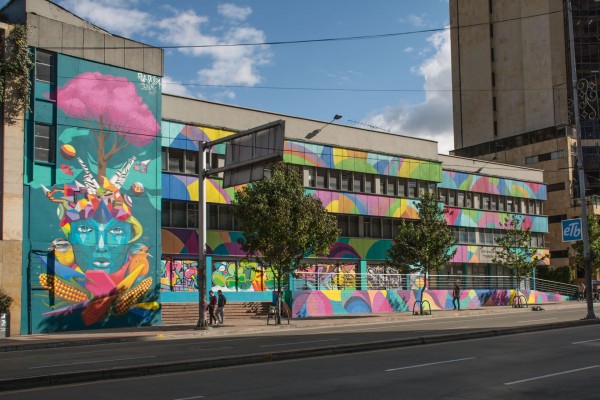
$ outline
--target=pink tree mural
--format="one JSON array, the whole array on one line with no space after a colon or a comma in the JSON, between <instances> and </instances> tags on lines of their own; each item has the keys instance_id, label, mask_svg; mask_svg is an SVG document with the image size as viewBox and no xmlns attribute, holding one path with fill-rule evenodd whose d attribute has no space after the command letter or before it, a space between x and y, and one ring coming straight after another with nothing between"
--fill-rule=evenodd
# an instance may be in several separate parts
<instances>
[{"instance_id":1,"label":"pink tree mural","mask_svg":"<svg viewBox=\"0 0 600 400\"><path fill-rule=\"evenodd\" d=\"M157 135L160 127L149 108L138 94L135 85L123 77L117 77L110 75L104 75L98 72L86 72L69 81L66 85L57 90L57 106L68 116L85 120L90 128L97 142L97 152L98 174L99 180L106 176L106 169L110 158L119 151L131 144L135 146L144 146L150 143Z\"/></svg>"}]
</instances>

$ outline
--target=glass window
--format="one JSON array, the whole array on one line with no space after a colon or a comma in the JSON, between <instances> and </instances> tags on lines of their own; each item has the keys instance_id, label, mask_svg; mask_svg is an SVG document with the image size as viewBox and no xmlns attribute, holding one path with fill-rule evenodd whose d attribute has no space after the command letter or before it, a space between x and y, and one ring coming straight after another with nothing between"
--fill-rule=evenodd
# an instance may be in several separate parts
<instances>
[{"instance_id":1,"label":"glass window","mask_svg":"<svg viewBox=\"0 0 600 400\"><path fill-rule=\"evenodd\" d=\"M171 172L184 172L183 163L184 165L184 152L182 149L170 148L169 151L169 161L168 170Z\"/></svg>"},{"instance_id":2,"label":"glass window","mask_svg":"<svg viewBox=\"0 0 600 400\"><path fill-rule=\"evenodd\" d=\"M417 182L414 180L409 180L408 183L408 197L410 198L414 198L418 197L417 190Z\"/></svg>"},{"instance_id":3,"label":"glass window","mask_svg":"<svg viewBox=\"0 0 600 400\"><path fill-rule=\"evenodd\" d=\"M387 177L387 190L386 194L389 195L393 196L397 195L397 189L396 185L397 181L395 177Z\"/></svg>"},{"instance_id":4,"label":"glass window","mask_svg":"<svg viewBox=\"0 0 600 400\"><path fill-rule=\"evenodd\" d=\"M363 217L363 237L371 237L371 218L369 217Z\"/></svg>"},{"instance_id":5,"label":"glass window","mask_svg":"<svg viewBox=\"0 0 600 400\"><path fill-rule=\"evenodd\" d=\"M232 230L233 228L233 215L231 211L231 207L230 206L220 205L219 208L219 229L222 230Z\"/></svg>"},{"instance_id":6,"label":"glass window","mask_svg":"<svg viewBox=\"0 0 600 400\"><path fill-rule=\"evenodd\" d=\"M476 230L473 228L468 228L468 243L476 244Z\"/></svg>"},{"instance_id":7,"label":"glass window","mask_svg":"<svg viewBox=\"0 0 600 400\"><path fill-rule=\"evenodd\" d=\"M55 64L55 53L37 49L36 52L36 80L53 84L56 82L54 66Z\"/></svg>"},{"instance_id":8,"label":"glass window","mask_svg":"<svg viewBox=\"0 0 600 400\"><path fill-rule=\"evenodd\" d=\"M167 171L168 169L168 151L166 147L162 147L161 150L161 157L162 167L162 171Z\"/></svg>"},{"instance_id":9,"label":"glass window","mask_svg":"<svg viewBox=\"0 0 600 400\"><path fill-rule=\"evenodd\" d=\"M167 200L162 200L161 219L161 226L166 227L170 226L170 202Z\"/></svg>"},{"instance_id":10,"label":"glass window","mask_svg":"<svg viewBox=\"0 0 600 400\"><path fill-rule=\"evenodd\" d=\"M34 141L35 153L34 157L35 161L54 163L55 161L55 130L54 126L41 124L35 124L35 134Z\"/></svg>"},{"instance_id":11,"label":"glass window","mask_svg":"<svg viewBox=\"0 0 600 400\"><path fill-rule=\"evenodd\" d=\"M431 194L434 194L436 189L436 184L434 183L427 183L427 192Z\"/></svg>"},{"instance_id":12,"label":"glass window","mask_svg":"<svg viewBox=\"0 0 600 400\"><path fill-rule=\"evenodd\" d=\"M366 174L365 176L364 185L364 192L367 193L374 193L374 185L373 183L375 176L370 174Z\"/></svg>"},{"instance_id":13,"label":"glass window","mask_svg":"<svg viewBox=\"0 0 600 400\"><path fill-rule=\"evenodd\" d=\"M468 192L466 193L465 194L465 207L469 208L473 208L473 194L469 192Z\"/></svg>"},{"instance_id":14,"label":"glass window","mask_svg":"<svg viewBox=\"0 0 600 400\"><path fill-rule=\"evenodd\" d=\"M217 230L219 225L218 222L218 205L216 204L207 204L207 217L208 221L207 225L207 229Z\"/></svg>"},{"instance_id":15,"label":"glass window","mask_svg":"<svg viewBox=\"0 0 600 400\"><path fill-rule=\"evenodd\" d=\"M186 212L186 203L182 201L171 201L171 227L178 227L185 228L187 223Z\"/></svg>"},{"instance_id":16,"label":"glass window","mask_svg":"<svg viewBox=\"0 0 600 400\"><path fill-rule=\"evenodd\" d=\"M405 179L398 179L398 188L397 193L398 197L406 197L407 192L406 185L407 183Z\"/></svg>"},{"instance_id":17,"label":"glass window","mask_svg":"<svg viewBox=\"0 0 600 400\"><path fill-rule=\"evenodd\" d=\"M355 192L364 192L363 181L363 177L365 176L361 173L354 173L353 180L353 189L351 189Z\"/></svg>"},{"instance_id":18,"label":"glass window","mask_svg":"<svg viewBox=\"0 0 600 400\"><path fill-rule=\"evenodd\" d=\"M464 192L459 191L457 194L457 206L460 207L464 207L465 205L465 196Z\"/></svg>"},{"instance_id":19,"label":"glass window","mask_svg":"<svg viewBox=\"0 0 600 400\"><path fill-rule=\"evenodd\" d=\"M305 175L307 179L306 185L309 187L314 187L316 186L316 182L315 169L311 167L305 167Z\"/></svg>"},{"instance_id":20,"label":"glass window","mask_svg":"<svg viewBox=\"0 0 600 400\"><path fill-rule=\"evenodd\" d=\"M447 193L447 189L438 188L438 197L439 201L447 205L448 204Z\"/></svg>"},{"instance_id":21,"label":"glass window","mask_svg":"<svg viewBox=\"0 0 600 400\"><path fill-rule=\"evenodd\" d=\"M392 238L392 219L388 218L384 218L382 222L382 234L383 238L390 239Z\"/></svg>"},{"instance_id":22,"label":"glass window","mask_svg":"<svg viewBox=\"0 0 600 400\"><path fill-rule=\"evenodd\" d=\"M187 227L190 228L196 228L198 225L198 203L192 202L188 202L187 205Z\"/></svg>"},{"instance_id":23,"label":"glass window","mask_svg":"<svg viewBox=\"0 0 600 400\"><path fill-rule=\"evenodd\" d=\"M493 210L497 210L498 198L498 196L496 195L491 195L490 198L490 209Z\"/></svg>"},{"instance_id":24,"label":"glass window","mask_svg":"<svg viewBox=\"0 0 600 400\"><path fill-rule=\"evenodd\" d=\"M359 220L358 216L353 215L349 215L351 216L348 216L348 233L350 237L358 237L359 235Z\"/></svg>"},{"instance_id":25,"label":"glass window","mask_svg":"<svg viewBox=\"0 0 600 400\"><path fill-rule=\"evenodd\" d=\"M375 218L371 218L371 237L376 238L381 238L382 229L381 228L382 219L377 217L373 217Z\"/></svg>"},{"instance_id":26,"label":"glass window","mask_svg":"<svg viewBox=\"0 0 600 400\"><path fill-rule=\"evenodd\" d=\"M456 204L456 190L450 190L452 189L448 190L448 205L454 207Z\"/></svg>"},{"instance_id":27,"label":"glass window","mask_svg":"<svg viewBox=\"0 0 600 400\"><path fill-rule=\"evenodd\" d=\"M352 189L352 173L350 172L342 172L341 175L341 190L344 191L351 191Z\"/></svg>"},{"instance_id":28,"label":"glass window","mask_svg":"<svg viewBox=\"0 0 600 400\"><path fill-rule=\"evenodd\" d=\"M185 173L188 174L192 174L197 175L198 173L198 165L197 161L198 157L198 153L193 151L186 151L185 154Z\"/></svg>"},{"instance_id":29,"label":"glass window","mask_svg":"<svg viewBox=\"0 0 600 400\"><path fill-rule=\"evenodd\" d=\"M319 188L326 188L327 186L326 178L327 176L327 170L326 170L322 168L318 168L316 172L316 187Z\"/></svg>"},{"instance_id":30,"label":"glass window","mask_svg":"<svg viewBox=\"0 0 600 400\"><path fill-rule=\"evenodd\" d=\"M487 194L482 194L482 209L487 210L491 209L490 208L490 196Z\"/></svg>"},{"instance_id":31,"label":"glass window","mask_svg":"<svg viewBox=\"0 0 600 400\"><path fill-rule=\"evenodd\" d=\"M337 190L338 189L339 171L331 170L330 170L328 175L329 179L329 189Z\"/></svg>"},{"instance_id":32,"label":"glass window","mask_svg":"<svg viewBox=\"0 0 600 400\"><path fill-rule=\"evenodd\" d=\"M339 215L337 216L338 224L338 228L339 228L341 232L341 236L345 237L349 237L348 230L348 219L346 215Z\"/></svg>"},{"instance_id":33,"label":"glass window","mask_svg":"<svg viewBox=\"0 0 600 400\"><path fill-rule=\"evenodd\" d=\"M508 197L506 200L506 211L510 212L514 212L514 201L512 197Z\"/></svg>"},{"instance_id":34,"label":"glass window","mask_svg":"<svg viewBox=\"0 0 600 400\"><path fill-rule=\"evenodd\" d=\"M506 198L503 196L499 196L498 203L498 210L500 211L504 211L506 207L505 206Z\"/></svg>"},{"instance_id":35,"label":"glass window","mask_svg":"<svg viewBox=\"0 0 600 400\"><path fill-rule=\"evenodd\" d=\"M386 178L383 176L379 176L379 193L381 194L385 194L387 193L386 186Z\"/></svg>"}]
</instances>

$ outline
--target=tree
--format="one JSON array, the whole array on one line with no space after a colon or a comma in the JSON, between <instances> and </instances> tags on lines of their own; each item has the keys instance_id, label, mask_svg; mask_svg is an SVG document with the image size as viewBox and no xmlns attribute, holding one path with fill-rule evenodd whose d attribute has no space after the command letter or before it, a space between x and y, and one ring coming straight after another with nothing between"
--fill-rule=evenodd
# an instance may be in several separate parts
<instances>
[{"instance_id":1,"label":"tree","mask_svg":"<svg viewBox=\"0 0 600 400\"><path fill-rule=\"evenodd\" d=\"M135 85L123 77L117 77L110 75L104 75L98 72L87 72L79 75L57 90L57 105L66 115L85 120L90 128L97 142L98 178L106 177L106 169L110 158L119 151L131 144L140 147L149 144L157 135L160 127L149 108L138 94ZM96 121L96 126L91 125L91 121Z\"/></svg>"},{"instance_id":2,"label":"tree","mask_svg":"<svg viewBox=\"0 0 600 400\"><path fill-rule=\"evenodd\" d=\"M1 61L0 64L0 98L4 115L5 122L9 125L15 124L19 115L24 111L29 109L29 104L31 84L30 74L33 64L28 46L28 30L26 25L15 25L0 46L4 49L4 54L0 54Z\"/></svg>"},{"instance_id":3,"label":"tree","mask_svg":"<svg viewBox=\"0 0 600 400\"><path fill-rule=\"evenodd\" d=\"M450 212L447 208L440 206L437 197L433 194L425 193L420 195L420 202L416 205L420 221L412 222L402 220L399 226L391 248L387 251L388 264L404 273L411 273L418 272L426 277L421 292L421 300L427 285L426 278L430 271L438 271L444 268L455 254L456 250L451 248L458 243L444 216ZM422 300L420 306L420 314L423 314L423 305Z\"/></svg>"},{"instance_id":4,"label":"tree","mask_svg":"<svg viewBox=\"0 0 600 400\"><path fill-rule=\"evenodd\" d=\"M493 258L493 262L503 267L511 270L512 274L516 279L517 285L520 284L521 277L526 276L530 276L532 270L542 261L547 257L545 255L541 256L538 253L538 249L531 246L531 241L532 235L530 227L525 227L522 216L513 215L503 222L504 234L495 239L499 248ZM518 296L518 286L515 290L515 296Z\"/></svg>"},{"instance_id":5,"label":"tree","mask_svg":"<svg viewBox=\"0 0 600 400\"><path fill-rule=\"evenodd\" d=\"M590 256L590 266L593 274L600 269L600 215L592 214L587 216L588 222L588 236ZM578 241L571 245L575 259L577 269L584 270L585 266L583 252L583 241Z\"/></svg>"},{"instance_id":6,"label":"tree","mask_svg":"<svg viewBox=\"0 0 600 400\"><path fill-rule=\"evenodd\" d=\"M336 241L340 234L335 217L324 209L320 200L310 195L305 194L300 173L294 166L279 162L272 167L272 173L270 177L248 185L237 191L233 203L234 218L239 221L243 236L239 241L242 248L249 256L254 256L261 265L271 271L277 283L277 292L281 293L282 279L297 270L302 270L301 260L313 254L324 255L329 254L329 247ZM278 296L278 311L281 306L281 296ZM275 321L279 322L280 311Z\"/></svg>"}]
</instances>

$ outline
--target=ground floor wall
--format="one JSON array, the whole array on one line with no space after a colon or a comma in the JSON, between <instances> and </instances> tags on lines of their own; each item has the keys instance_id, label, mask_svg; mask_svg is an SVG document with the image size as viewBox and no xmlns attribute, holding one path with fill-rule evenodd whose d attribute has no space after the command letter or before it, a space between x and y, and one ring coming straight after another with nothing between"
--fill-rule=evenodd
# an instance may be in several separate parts
<instances>
[{"instance_id":1,"label":"ground floor wall","mask_svg":"<svg viewBox=\"0 0 600 400\"><path fill-rule=\"evenodd\" d=\"M331 290L313 291L297 290L291 292L289 301L292 305L292 314L294 318L311 317L372 313L387 313L412 311L416 301L421 299L421 290ZM515 294L515 290L462 290L460 298L460 307L466 309L487 306L504 306L512 304ZM438 310L452 308L452 290L428 290L423 293L423 301L428 300L432 310ZM542 303L567 301L571 297L562 295L531 290L523 290L519 292L524 295L528 303Z\"/></svg>"},{"instance_id":2,"label":"ground floor wall","mask_svg":"<svg viewBox=\"0 0 600 400\"><path fill-rule=\"evenodd\" d=\"M18 335L20 331L21 323L21 316L20 311L22 307L22 280L20 264L22 255L22 242L15 240L4 240L0 242L0 286L13 300L11 307L10 318L10 332L11 336Z\"/></svg>"}]
</instances>

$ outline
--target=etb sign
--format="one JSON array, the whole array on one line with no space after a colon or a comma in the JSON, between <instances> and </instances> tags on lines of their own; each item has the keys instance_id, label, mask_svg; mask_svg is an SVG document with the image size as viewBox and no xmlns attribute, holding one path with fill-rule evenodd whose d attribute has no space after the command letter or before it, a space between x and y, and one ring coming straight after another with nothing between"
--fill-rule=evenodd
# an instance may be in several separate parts
<instances>
[{"instance_id":1,"label":"etb sign","mask_svg":"<svg viewBox=\"0 0 600 400\"><path fill-rule=\"evenodd\" d=\"M571 219L561 221L562 233L562 241L565 242L577 241L582 240L582 231L581 218Z\"/></svg>"}]
</instances>

